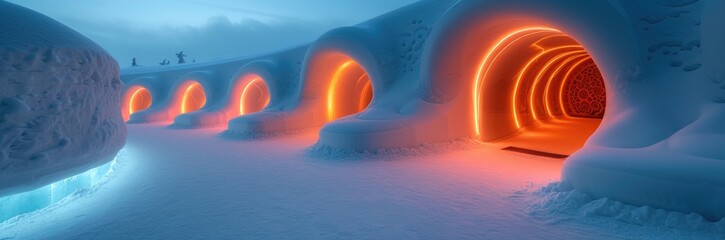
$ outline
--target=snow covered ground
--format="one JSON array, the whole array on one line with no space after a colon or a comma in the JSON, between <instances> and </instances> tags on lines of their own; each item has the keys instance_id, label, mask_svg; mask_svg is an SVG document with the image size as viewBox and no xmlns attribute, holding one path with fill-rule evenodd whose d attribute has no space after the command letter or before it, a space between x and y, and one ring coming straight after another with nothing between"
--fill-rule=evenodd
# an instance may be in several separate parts
<instances>
[{"instance_id":1,"label":"snow covered ground","mask_svg":"<svg viewBox=\"0 0 725 240\"><path fill-rule=\"evenodd\" d=\"M699 216L623 206L609 201L590 201L575 192L554 193L539 189L559 180L562 160L538 157L500 150L498 145L451 144L467 149L448 150L446 145L434 146L437 153L369 160L333 159L314 157L306 151L317 139L316 132L256 140L230 140L217 137L221 129L184 130L170 129L160 125L130 125L128 144L117 157L117 167L107 181L88 190L78 192L64 201L43 210L12 219L0 225L0 239L392 239L715 239L724 238L725 224L704 222Z\"/></svg>"}]
</instances>

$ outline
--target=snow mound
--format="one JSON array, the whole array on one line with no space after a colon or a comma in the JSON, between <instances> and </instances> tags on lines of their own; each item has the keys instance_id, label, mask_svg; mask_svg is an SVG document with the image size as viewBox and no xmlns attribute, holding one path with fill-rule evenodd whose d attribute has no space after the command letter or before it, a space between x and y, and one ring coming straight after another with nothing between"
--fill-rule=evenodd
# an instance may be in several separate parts
<instances>
[{"instance_id":1,"label":"snow mound","mask_svg":"<svg viewBox=\"0 0 725 240\"><path fill-rule=\"evenodd\" d=\"M647 206L635 206L604 198L597 199L575 189L567 183L560 183L556 182L548 185L532 193L532 197L529 206L529 214L535 218L544 219L551 224L569 221L581 222L586 221L596 221L601 218L623 222L640 226L653 227L661 229L682 230L686 231L725 234L725 217L716 222L709 221L702 216L696 213L685 214L680 212L663 210Z\"/></svg>"},{"instance_id":2,"label":"snow mound","mask_svg":"<svg viewBox=\"0 0 725 240\"><path fill-rule=\"evenodd\" d=\"M71 29L43 15L4 1L0 1L0 12L4 13L0 21L0 196L34 189L82 172L111 161L125 143L126 131L118 109L122 86L116 61L99 46Z\"/></svg>"}]
</instances>

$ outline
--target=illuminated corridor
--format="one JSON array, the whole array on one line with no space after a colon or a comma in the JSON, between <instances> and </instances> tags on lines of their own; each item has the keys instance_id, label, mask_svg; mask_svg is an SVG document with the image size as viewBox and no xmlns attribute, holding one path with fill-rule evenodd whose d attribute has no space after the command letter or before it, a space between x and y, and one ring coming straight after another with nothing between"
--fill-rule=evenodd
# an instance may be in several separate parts
<instances>
[{"instance_id":1,"label":"illuminated corridor","mask_svg":"<svg viewBox=\"0 0 725 240\"><path fill-rule=\"evenodd\" d=\"M606 102L606 93L602 76L586 50L578 43L570 37L555 29L534 27L513 31L501 38L486 53L477 70L473 96L476 127L476 132L483 140L500 142L523 148L566 155L578 150L598 126L604 114Z\"/></svg>"}]
</instances>

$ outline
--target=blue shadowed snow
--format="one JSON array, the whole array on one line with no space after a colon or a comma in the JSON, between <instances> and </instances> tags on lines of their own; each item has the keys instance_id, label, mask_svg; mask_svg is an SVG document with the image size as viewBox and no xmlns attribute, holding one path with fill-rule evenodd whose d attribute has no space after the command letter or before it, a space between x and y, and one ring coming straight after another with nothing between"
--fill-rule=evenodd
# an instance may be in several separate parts
<instances>
[{"instance_id":1,"label":"blue shadowed snow","mask_svg":"<svg viewBox=\"0 0 725 240\"><path fill-rule=\"evenodd\" d=\"M4 221L19 215L42 209L60 201L78 190L87 189L102 181L107 174L112 171L113 166L116 162L116 158L114 160L101 166L89 170L85 172L45 186L34 190L0 198L0 222Z\"/></svg>"}]
</instances>

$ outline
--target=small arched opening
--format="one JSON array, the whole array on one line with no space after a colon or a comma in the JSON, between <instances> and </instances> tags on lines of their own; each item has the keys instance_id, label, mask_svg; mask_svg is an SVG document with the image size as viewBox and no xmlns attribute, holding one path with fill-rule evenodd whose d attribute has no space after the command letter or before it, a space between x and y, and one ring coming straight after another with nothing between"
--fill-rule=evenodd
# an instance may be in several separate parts
<instances>
[{"instance_id":1,"label":"small arched opening","mask_svg":"<svg viewBox=\"0 0 725 240\"><path fill-rule=\"evenodd\" d=\"M197 82L189 82L182 87L183 92L181 97L182 97L180 108L180 114L194 112L204 107L206 103L206 95L203 86Z\"/></svg>"},{"instance_id":2,"label":"small arched opening","mask_svg":"<svg viewBox=\"0 0 725 240\"><path fill-rule=\"evenodd\" d=\"M122 109L122 113L124 121L130 121L130 116L137 112L143 111L151 106L152 102L152 96L150 92L147 88L139 86L134 86L129 88L124 95L123 105Z\"/></svg>"},{"instance_id":3,"label":"small arched opening","mask_svg":"<svg viewBox=\"0 0 725 240\"><path fill-rule=\"evenodd\" d=\"M268 88L265 82L260 76L254 75L246 83L242 85L243 87L240 93L239 101L239 114L242 115L248 114L260 111L264 109L269 103L271 98Z\"/></svg>"},{"instance_id":4,"label":"small arched opening","mask_svg":"<svg viewBox=\"0 0 725 240\"><path fill-rule=\"evenodd\" d=\"M351 59L349 59L339 64L330 78L329 84L327 90L327 109L328 121L332 121L339 118L363 111L371 103L373 96L372 84L367 73L358 63Z\"/></svg>"}]
</instances>

